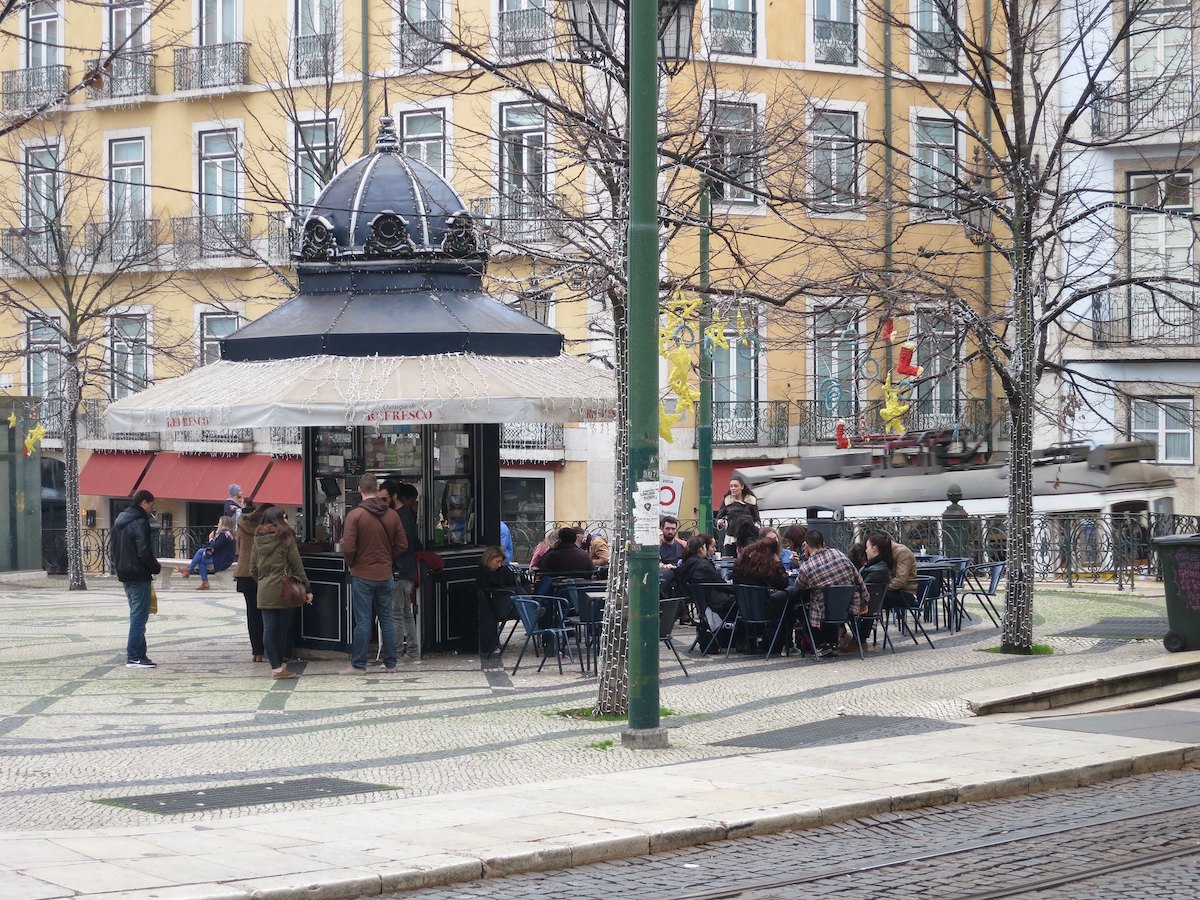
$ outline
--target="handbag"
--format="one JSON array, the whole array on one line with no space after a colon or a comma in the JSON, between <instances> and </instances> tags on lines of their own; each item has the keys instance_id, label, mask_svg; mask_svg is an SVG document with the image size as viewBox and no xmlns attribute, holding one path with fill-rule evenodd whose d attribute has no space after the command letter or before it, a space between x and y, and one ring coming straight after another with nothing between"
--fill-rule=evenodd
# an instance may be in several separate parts
<instances>
[{"instance_id":1,"label":"handbag","mask_svg":"<svg viewBox=\"0 0 1200 900\"><path fill-rule=\"evenodd\" d=\"M280 594L280 602L287 607L299 607L305 602L307 595L307 589L304 583L295 576L285 575L282 580Z\"/></svg>"}]
</instances>

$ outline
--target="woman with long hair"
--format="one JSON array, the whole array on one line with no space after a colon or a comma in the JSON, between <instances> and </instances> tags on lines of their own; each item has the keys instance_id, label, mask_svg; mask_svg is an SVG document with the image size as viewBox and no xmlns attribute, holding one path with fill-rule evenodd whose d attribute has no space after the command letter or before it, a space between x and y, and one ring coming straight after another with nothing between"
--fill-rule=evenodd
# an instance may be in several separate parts
<instances>
[{"instance_id":1,"label":"woman with long hair","mask_svg":"<svg viewBox=\"0 0 1200 900\"><path fill-rule=\"evenodd\" d=\"M293 576L305 585L305 603L311 605L313 601L312 587L301 561L294 532L283 507L273 506L264 512L254 537L250 575L257 584L257 601L263 617L263 642L272 670L272 677L278 679L294 678L297 674L284 667L283 659L291 628L293 608L284 604L282 597L284 577Z\"/></svg>"},{"instance_id":2,"label":"woman with long hair","mask_svg":"<svg viewBox=\"0 0 1200 900\"><path fill-rule=\"evenodd\" d=\"M785 528L781 537L781 559L786 569L795 569L805 557L804 548L804 540L808 529L803 525L795 523Z\"/></svg>"},{"instance_id":3,"label":"woman with long hair","mask_svg":"<svg viewBox=\"0 0 1200 900\"><path fill-rule=\"evenodd\" d=\"M735 556L740 536L749 527L745 523L756 527L760 521L760 516L755 495L740 478L730 478L728 491L720 508L716 513L717 526L723 528L725 533L723 552L725 556Z\"/></svg>"},{"instance_id":4,"label":"woman with long hair","mask_svg":"<svg viewBox=\"0 0 1200 900\"><path fill-rule=\"evenodd\" d=\"M504 550L498 546L488 546L483 551L476 577L478 608L478 639L481 661L490 656L497 656L500 652L498 637L501 622L514 618L512 598L517 592L517 578L515 572L504 564Z\"/></svg>"},{"instance_id":5,"label":"woman with long hair","mask_svg":"<svg viewBox=\"0 0 1200 900\"><path fill-rule=\"evenodd\" d=\"M786 591L789 581L780 558L780 547L775 537L769 536L756 541L744 549L737 558L732 575L732 583L762 586L768 589L766 613L769 617L780 617L783 621L779 631L782 637L780 649L787 651L792 642L791 637L794 626L794 615Z\"/></svg>"},{"instance_id":6,"label":"woman with long hair","mask_svg":"<svg viewBox=\"0 0 1200 900\"><path fill-rule=\"evenodd\" d=\"M257 584L250 575L255 533L263 515L273 504L266 503L259 505L247 500L241 515L236 518L237 563L234 573L236 589L243 595L245 607L248 633L252 648L252 658L254 662L261 662L265 655L262 614L257 602Z\"/></svg>"}]
</instances>

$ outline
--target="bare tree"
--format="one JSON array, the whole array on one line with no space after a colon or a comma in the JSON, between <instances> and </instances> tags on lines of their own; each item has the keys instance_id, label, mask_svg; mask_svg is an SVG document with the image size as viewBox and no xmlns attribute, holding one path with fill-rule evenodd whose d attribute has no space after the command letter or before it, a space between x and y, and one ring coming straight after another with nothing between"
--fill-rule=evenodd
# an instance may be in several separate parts
<instances>
[{"instance_id":1,"label":"bare tree","mask_svg":"<svg viewBox=\"0 0 1200 900\"><path fill-rule=\"evenodd\" d=\"M170 322L153 314L161 291L175 276L174 261L160 231L160 221L147 206L146 186L133 163L104 178L93 173L106 171L94 151L98 143L86 130L42 117L8 139L7 159L13 174L0 188L0 205L7 221L0 235L0 317L7 321L0 347L0 361L21 363L29 374L30 392L45 396L49 418L61 429L65 467L66 531L69 589L86 589L81 540L78 445L81 405L87 395L123 396L145 387L151 379L151 359L158 375L174 375L185 341Z\"/></svg>"}]
</instances>

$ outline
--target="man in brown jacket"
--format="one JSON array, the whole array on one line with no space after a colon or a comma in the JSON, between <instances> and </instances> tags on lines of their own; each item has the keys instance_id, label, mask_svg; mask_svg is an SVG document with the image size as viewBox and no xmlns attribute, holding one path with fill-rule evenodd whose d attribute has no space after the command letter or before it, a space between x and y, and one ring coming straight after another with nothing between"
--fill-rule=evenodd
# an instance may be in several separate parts
<instances>
[{"instance_id":1,"label":"man in brown jacket","mask_svg":"<svg viewBox=\"0 0 1200 900\"><path fill-rule=\"evenodd\" d=\"M377 497L378 485L375 475L364 474L360 479L358 488L363 501L347 514L342 540L342 551L351 575L351 590L353 629L351 663L341 674L365 675L367 663L367 647L373 622L378 618L385 672L395 672L397 663L396 636L391 600L393 591L392 559L407 550L407 540L398 514Z\"/></svg>"}]
</instances>

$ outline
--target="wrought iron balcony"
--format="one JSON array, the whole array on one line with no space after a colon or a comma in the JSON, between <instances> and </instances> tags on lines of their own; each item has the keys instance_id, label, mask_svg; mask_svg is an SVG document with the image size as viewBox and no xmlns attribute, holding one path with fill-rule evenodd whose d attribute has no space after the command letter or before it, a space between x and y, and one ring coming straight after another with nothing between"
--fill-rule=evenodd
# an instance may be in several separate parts
<instances>
[{"instance_id":1,"label":"wrought iron balcony","mask_svg":"<svg viewBox=\"0 0 1200 900\"><path fill-rule=\"evenodd\" d=\"M1200 103L1195 92L1195 79L1192 73L1186 72L1170 76L1160 76L1152 78L1125 78L1098 86L1092 106L1092 130L1094 135L1108 137L1142 133L1167 132L1175 129L1200 130Z\"/></svg>"},{"instance_id":2,"label":"wrought iron balcony","mask_svg":"<svg viewBox=\"0 0 1200 900\"><path fill-rule=\"evenodd\" d=\"M438 61L443 49L440 42L445 40L445 24L439 19L402 22L399 27L398 44L399 66L404 69L420 69L433 65Z\"/></svg>"},{"instance_id":3,"label":"wrought iron balcony","mask_svg":"<svg viewBox=\"0 0 1200 900\"><path fill-rule=\"evenodd\" d=\"M242 429L202 429L171 431L165 435L166 442L174 451L184 453L202 453L207 452L228 453L248 453L254 450L254 429L244 428Z\"/></svg>"},{"instance_id":4,"label":"wrought iron balcony","mask_svg":"<svg viewBox=\"0 0 1200 900\"><path fill-rule=\"evenodd\" d=\"M852 442L880 438L884 433L885 424L880 416L881 400L875 399L870 401L846 399L832 402L825 400L808 400L796 401L799 411L799 427L798 446L816 446L835 442L838 423L844 423L846 435ZM994 401L990 409L987 399L965 398L946 400L939 398L914 396L909 399L910 409L901 419L907 433L919 433L929 431L956 431L962 439L994 437L1004 408L1001 402Z\"/></svg>"},{"instance_id":5,"label":"wrought iron balcony","mask_svg":"<svg viewBox=\"0 0 1200 900\"><path fill-rule=\"evenodd\" d=\"M767 401L713 401L713 446L787 447L790 412L790 402L785 400Z\"/></svg>"},{"instance_id":6,"label":"wrought iron balcony","mask_svg":"<svg viewBox=\"0 0 1200 900\"><path fill-rule=\"evenodd\" d=\"M517 10L502 10L500 14L498 44L499 55L503 58L509 58L543 54L550 50L553 42L553 18L546 9L535 7Z\"/></svg>"},{"instance_id":7,"label":"wrought iron balcony","mask_svg":"<svg viewBox=\"0 0 1200 900\"><path fill-rule=\"evenodd\" d=\"M247 84L249 79L248 66L248 43L241 42L178 48L174 52L174 69L175 91L222 88Z\"/></svg>"},{"instance_id":8,"label":"wrought iron balcony","mask_svg":"<svg viewBox=\"0 0 1200 900\"><path fill-rule=\"evenodd\" d=\"M10 273L21 273L33 271L63 271L70 262L70 238L66 230L46 227L41 229L19 228L8 228L0 230L0 269Z\"/></svg>"},{"instance_id":9,"label":"wrought iron balcony","mask_svg":"<svg viewBox=\"0 0 1200 900\"><path fill-rule=\"evenodd\" d=\"M122 220L87 223L85 230L85 241L88 254L93 259L109 263L131 266L146 265L153 261L159 251L159 222L155 219L120 219Z\"/></svg>"},{"instance_id":10,"label":"wrought iron balcony","mask_svg":"<svg viewBox=\"0 0 1200 900\"><path fill-rule=\"evenodd\" d=\"M711 52L731 55L756 56L756 12L721 9L711 9L710 14L709 40Z\"/></svg>"},{"instance_id":11,"label":"wrought iron balcony","mask_svg":"<svg viewBox=\"0 0 1200 900\"><path fill-rule=\"evenodd\" d=\"M250 249L250 214L229 213L172 219L173 236L177 257L184 262L199 259L239 256L244 254Z\"/></svg>"},{"instance_id":12,"label":"wrought iron balcony","mask_svg":"<svg viewBox=\"0 0 1200 900\"><path fill-rule=\"evenodd\" d=\"M814 19L813 24L813 39L816 62L821 64L853 66L858 64L857 23Z\"/></svg>"},{"instance_id":13,"label":"wrought iron balcony","mask_svg":"<svg viewBox=\"0 0 1200 900\"><path fill-rule=\"evenodd\" d=\"M0 73L0 93L4 109L10 111L35 108L63 99L68 91L69 71L68 66L58 65L10 70Z\"/></svg>"},{"instance_id":14,"label":"wrought iron balcony","mask_svg":"<svg viewBox=\"0 0 1200 900\"><path fill-rule=\"evenodd\" d=\"M122 53L105 64L103 59L91 59L86 63L88 75L87 94L89 100L103 100L134 97L154 94L156 90L154 54L146 52Z\"/></svg>"},{"instance_id":15,"label":"wrought iron balcony","mask_svg":"<svg viewBox=\"0 0 1200 900\"><path fill-rule=\"evenodd\" d=\"M474 198L471 202L471 212L482 228L492 236L504 241L522 243L544 243L561 237L563 233L563 216L558 204L558 196L551 194L543 195L522 193L497 197Z\"/></svg>"},{"instance_id":16,"label":"wrought iron balcony","mask_svg":"<svg viewBox=\"0 0 1200 900\"><path fill-rule=\"evenodd\" d=\"M288 265L292 263L291 253L298 249L301 235L297 227L297 217L292 215L288 210L273 210L268 212L268 260L273 263Z\"/></svg>"},{"instance_id":17,"label":"wrought iron balcony","mask_svg":"<svg viewBox=\"0 0 1200 900\"><path fill-rule=\"evenodd\" d=\"M160 445L160 435L156 432L120 432L112 431L108 428L105 413L110 400L102 398L89 398L81 401L78 419L78 440L93 446L98 445L107 446L118 444L130 449L127 445L134 444L144 449L158 449ZM60 407L63 402L59 398Z\"/></svg>"},{"instance_id":18,"label":"wrought iron balcony","mask_svg":"<svg viewBox=\"0 0 1200 900\"><path fill-rule=\"evenodd\" d=\"M269 430L269 446L268 451L273 457L282 455L295 456L301 455L301 428L297 426L271 426Z\"/></svg>"},{"instance_id":19,"label":"wrought iron balcony","mask_svg":"<svg viewBox=\"0 0 1200 900\"><path fill-rule=\"evenodd\" d=\"M313 35L298 35L293 40L293 68L294 76L299 79L328 78L335 70L337 45L336 44L337 36L333 34L317 34Z\"/></svg>"},{"instance_id":20,"label":"wrought iron balcony","mask_svg":"<svg viewBox=\"0 0 1200 900\"><path fill-rule=\"evenodd\" d=\"M949 31L932 31L928 32L916 32L915 37L916 42L915 50L918 72L925 74L952 75L957 69L957 49L953 32Z\"/></svg>"},{"instance_id":21,"label":"wrought iron balcony","mask_svg":"<svg viewBox=\"0 0 1200 900\"><path fill-rule=\"evenodd\" d=\"M1200 338L1200 310L1189 306L1190 297L1181 298L1155 297L1122 292L1097 297L1093 302L1093 343L1099 345L1175 345L1194 346Z\"/></svg>"},{"instance_id":22,"label":"wrought iron balcony","mask_svg":"<svg viewBox=\"0 0 1200 900\"><path fill-rule=\"evenodd\" d=\"M564 425L555 423L504 423L501 428L500 446L502 451L555 450L563 450L565 446Z\"/></svg>"}]
</instances>

